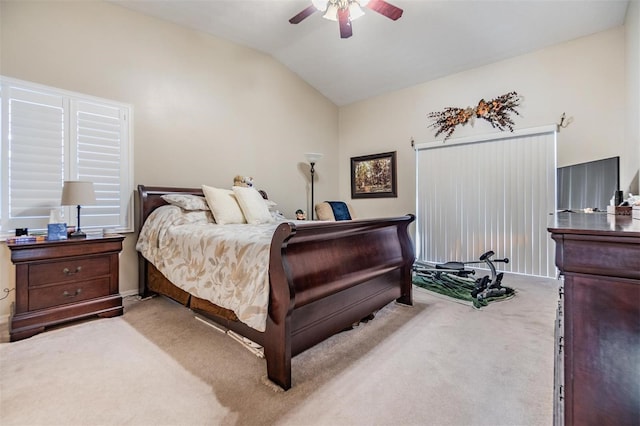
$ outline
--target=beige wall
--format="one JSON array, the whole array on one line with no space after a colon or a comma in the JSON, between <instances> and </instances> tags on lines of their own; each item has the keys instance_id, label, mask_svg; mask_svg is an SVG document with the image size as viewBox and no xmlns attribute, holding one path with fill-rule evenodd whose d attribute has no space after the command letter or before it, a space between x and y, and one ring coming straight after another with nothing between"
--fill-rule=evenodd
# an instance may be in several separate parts
<instances>
[{"instance_id":1,"label":"beige wall","mask_svg":"<svg viewBox=\"0 0 640 426\"><path fill-rule=\"evenodd\" d=\"M433 142L435 131L429 127L428 113L450 106L460 107L475 106L481 98L488 99L514 90L524 97L519 116L515 117L516 129L525 129L559 122L563 111L574 121L558 135L558 162L560 166L618 155L622 156L621 185L627 189L638 170L638 148L631 149L625 141L625 34L623 26L615 29L550 47L545 49L432 81L403 90L349 105L340 109L340 195L347 200L350 196L350 157L389 151L398 151L398 199L353 200L355 210L362 216L395 215L415 211L415 155L410 145L412 136L417 143ZM459 127L452 137L486 134L495 132L488 123L478 120L474 126Z\"/></svg>"},{"instance_id":2,"label":"beige wall","mask_svg":"<svg viewBox=\"0 0 640 426\"><path fill-rule=\"evenodd\" d=\"M236 174L253 176L258 187L266 190L282 211L292 218L297 207L307 209L309 164L304 164L304 152L321 152L325 155L317 169L315 193L317 198L327 198L336 193L338 176L330 171L338 169L338 108L297 76L270 57L253 50L130 11L119 6L101 2L35 1L4 1L0 2L0 74L10 77L132 104L134 111L134 180L136 184L186 186L192 187L206 184L230 187ZM137 259L134 236L128 236L121 259L121 291L126 293L137 290ZM0 289L14 287L14 270L9 259L9 251L3 244L0 248ZM0 320L8 315L12 294L0 302Z\"/></svg>"}]
</instances>

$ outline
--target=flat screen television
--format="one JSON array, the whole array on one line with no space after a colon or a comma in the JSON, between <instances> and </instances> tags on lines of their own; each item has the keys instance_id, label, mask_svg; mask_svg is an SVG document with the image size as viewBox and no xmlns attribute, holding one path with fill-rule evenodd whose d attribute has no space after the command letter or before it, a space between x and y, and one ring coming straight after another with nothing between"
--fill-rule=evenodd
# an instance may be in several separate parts
<instances>
[{"instance_id":1,"label":"flat screen television","mask_svg":"<svg viewBox=\"0 0 640 426\"><path fill-rule=\"evenodd\" d=\"M557 210L583 210L589 208L600 211L605 211L615 193L619 188L619 156L557 168Z\"/></svg>"}]
</instances>

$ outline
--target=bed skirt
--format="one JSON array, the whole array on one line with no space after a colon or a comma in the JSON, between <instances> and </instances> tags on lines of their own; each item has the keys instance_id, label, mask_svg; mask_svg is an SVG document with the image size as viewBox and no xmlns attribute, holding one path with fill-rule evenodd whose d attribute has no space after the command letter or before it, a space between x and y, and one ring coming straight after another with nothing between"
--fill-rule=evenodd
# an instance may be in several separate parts
<instances>
[{"instance_id":1,"label":"bed skirt","mask_svg":"<svg viewBox=\"0 0 640 426\"><path fill-rule=\"evenodd\" d=\"M234 312L225 308L221 307L206 300L198 298L179 288L172 283L153 265L149 263L148 270L148 285L150 291L166 296L195 311L202 313L212 314L217 318L221 318L230 321L239 321Z\"/></svg>"}]
</instances>

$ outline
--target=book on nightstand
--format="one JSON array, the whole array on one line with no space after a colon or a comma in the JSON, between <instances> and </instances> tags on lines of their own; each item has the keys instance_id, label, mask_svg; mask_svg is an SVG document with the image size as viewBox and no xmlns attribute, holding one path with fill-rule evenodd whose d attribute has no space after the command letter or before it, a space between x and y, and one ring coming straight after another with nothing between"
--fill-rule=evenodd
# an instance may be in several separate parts
<instances>
[{"instance_id":1,"label":"book on nightstand","mask_svg":"<svg viewBox=\"0 0 640 426\"><path fill-rule=\"evenodd\" d=\"M41 241L45 241L45 235L25 235L21 236L15 237L10 237L6 239L6 243L11 244L29 243Z\"/></svg>"}]
</instances>

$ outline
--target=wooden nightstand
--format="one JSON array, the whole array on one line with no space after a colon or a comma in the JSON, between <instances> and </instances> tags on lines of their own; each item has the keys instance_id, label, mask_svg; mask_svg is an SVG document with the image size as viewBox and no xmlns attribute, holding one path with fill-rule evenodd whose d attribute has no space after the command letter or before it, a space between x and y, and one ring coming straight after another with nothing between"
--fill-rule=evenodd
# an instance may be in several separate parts
<instances>
[{"instance_id":1,"label":"wooden nightstand","mask_svg":"<svg viewBox=\"0 0 640 426\"><path fill-rule=\"evenodd\" d=\"M119 294L119 255L124 237L120 235L112 235L53 241L7 244L11 252L11 259L16 267L16 299L10 321L10 340L14 341L23 339L42 332L49 326L94 315L102 317L111 317L123 314L122 298Z\"/></svg>"}]
</instances>

